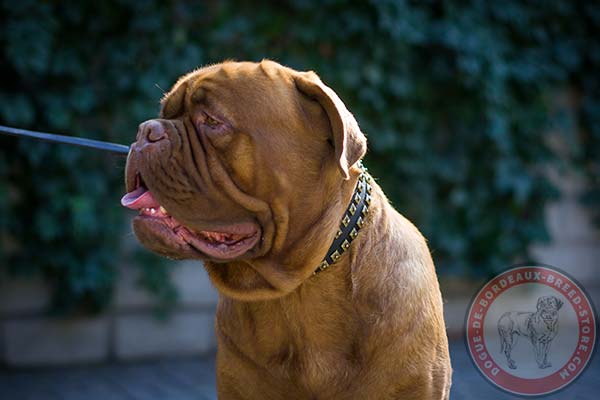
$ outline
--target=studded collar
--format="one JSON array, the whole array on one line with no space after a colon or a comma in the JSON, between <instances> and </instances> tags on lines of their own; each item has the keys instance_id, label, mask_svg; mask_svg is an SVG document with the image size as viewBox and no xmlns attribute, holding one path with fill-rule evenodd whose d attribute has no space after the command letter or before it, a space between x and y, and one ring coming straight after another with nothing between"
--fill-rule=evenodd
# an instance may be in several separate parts
<instances>
[{"instance_id":1,"label":"studded collar","mask_svg":"<svg viewBox=\"0 0 600 400\"><path fill-rule=\"evenodd\" d=\"M356 186L350 203L345 212L335 237L324 258L313 273L315 275L321 272L339 260L344 252L349 248L352 241L357 237L358 233L364 225L371 199L371 184L370 186L371 177L368 173L366 167L363 166L362 161L359 161L359 166L362 170Z\"/></svg>"}]
</instances>

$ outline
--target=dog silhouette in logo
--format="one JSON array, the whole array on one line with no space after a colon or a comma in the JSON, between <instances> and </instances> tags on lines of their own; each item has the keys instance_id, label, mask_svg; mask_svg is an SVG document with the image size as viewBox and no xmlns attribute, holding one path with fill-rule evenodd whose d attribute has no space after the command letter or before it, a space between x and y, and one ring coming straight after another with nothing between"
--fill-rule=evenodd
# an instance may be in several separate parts
<instances>
[{"instance_id":1,"label":"dog silhouette in logo","mask_svg":"<svg viewBox=\"0 0 600 400\"><path fill-rule=\"evenodd\" d=\"M563 303L561 300L553 296L540 296L537 301L537 312L522 312L512 311L504 313L499 319L497 325L501 343L501 350L506 356L509 368L513 369L517 368L515 361L511 357L511 353L517 342L519 335L528 338L533 346L536 363L540 369L551 367L551 363L547 359L550 344L558 332L558 310L562 307Z\"/></svg>"}]
</instances>

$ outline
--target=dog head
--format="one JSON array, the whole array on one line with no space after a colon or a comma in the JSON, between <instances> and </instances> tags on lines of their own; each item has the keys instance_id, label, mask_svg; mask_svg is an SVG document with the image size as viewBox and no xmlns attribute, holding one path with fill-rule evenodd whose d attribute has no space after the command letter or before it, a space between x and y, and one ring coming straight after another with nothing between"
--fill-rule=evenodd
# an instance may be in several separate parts
<instances>
[{"instance_id":1,"label":"dog head","mask_svg":"<svg viewBox=\"0 0 600 400\"><path fill-rule=\"evenodd\" d=\"M366 140L353 117L335 93L312 72L298 72L271 61L257 63L228 62L200 69L182 77L162 99L160 117L141 124L129 155L126 170L127 194L123 197L122 204L141 212L133 221L134 232L143 245L156 253L177 259L202 258L213 282L224 294L243 299L269 298L289 292L307 278L325 253L337 225L332 224L315 230L343 186L353 186L359 171L355 164L366 152Z\"/></svg>"},{"instance_id":2,"label":"dog head","mask_svg":"<svg viewBox=\"0 0 600 400\"><path fill-rule=\"evenodd\" d=\"M537 305L537 309L538 311L544 319L553 319L557 318L558 314L558 310L563 306L563 301L553 296L543 296L538 298Z\"/></svg>"}]
</instances>

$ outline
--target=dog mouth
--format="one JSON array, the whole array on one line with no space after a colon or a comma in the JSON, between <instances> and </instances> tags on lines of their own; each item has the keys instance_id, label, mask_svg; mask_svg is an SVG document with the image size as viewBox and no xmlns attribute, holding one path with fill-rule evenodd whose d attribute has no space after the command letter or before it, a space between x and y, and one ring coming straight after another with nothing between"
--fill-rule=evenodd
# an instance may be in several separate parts
<instances>
[{"instance_id":1,"label":"dog mouth","mask_svg":"<svg viewBox=\"0 0 600 400\"><path fill-rule=\"evenodd\" d=\"M188 247L192 250L216 261L226 261L239 258L256 246L260 238L260 227L255 223L250 222L226 224L213 230L195 230L185 225L170 215L166 209L155 198L153 194L146 186L139 172L135 179L134 189L123 196L120 202L124 207L139 211L138 222L142 224L164 243L171 243L174 248Z\"/></svg>"}]
</instances>

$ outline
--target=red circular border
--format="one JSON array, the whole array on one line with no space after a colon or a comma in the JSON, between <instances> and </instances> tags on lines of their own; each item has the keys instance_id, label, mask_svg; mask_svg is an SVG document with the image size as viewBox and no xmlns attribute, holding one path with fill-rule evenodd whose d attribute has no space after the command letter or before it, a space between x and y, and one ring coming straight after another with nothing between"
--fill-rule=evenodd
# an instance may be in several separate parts
<instances>
[{"instance_id":1,"label":"red circular border","mask_svg":"<svg viewBox=\"0 0 600 400\"><path fill-rule=\"evenodd\" d=\"M466 340L471 358L479 370L490 382L504 390L519 395L542 395L551 393L563 388L574 380L586 367L592 356L596 339L596 326L594 310L589 299L580 287L578 283L558 270L544 266L522 266L505 271L485 284L472 301L466 320ZM543 284L560 292L571 304L577 315L579 327L579 335L576 349L567 362L553 374L542 378L530 379L517 377L507 372L494 361L487 350L483 332L484 324L487 311L495 299L506 290L524 283L532 283ZM556 278L570 285L566 292L556 288ZM567 369L568 375L565 380L561 375L572 362L574 369ZM582 346L582 340L584 336L591 338L586 346ZM518 281L514 280L519 272L524 280ZM581 332L586 325L589 329L588 334ZM553 275L555 279L551 282L547 281L549 275ZM525 279L526 274L531 274L530 280ZM580 297L580 301L577 305L573 301ZM571 296L567 295L572 291L576 292ZM509 275L514 278L509 281ZM480 323L479 329L476 322ZM497 372L493 376L492 371Z\"/></svg>"}]
</instances>

